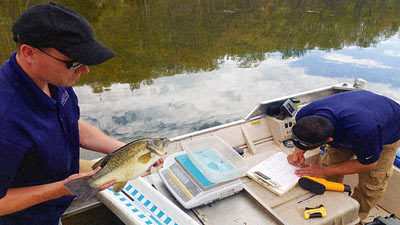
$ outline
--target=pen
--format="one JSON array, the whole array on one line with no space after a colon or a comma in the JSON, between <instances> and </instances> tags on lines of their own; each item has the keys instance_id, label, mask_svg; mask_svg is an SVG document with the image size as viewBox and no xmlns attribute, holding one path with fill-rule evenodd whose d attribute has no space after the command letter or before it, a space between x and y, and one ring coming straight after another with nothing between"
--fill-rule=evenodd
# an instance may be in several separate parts
<instances>
[{"instance_id":1,"label":"pen","mask_svg":"<svg viewBox=\"0 0 400 225\"><path fill-rule=\"evenodd\" d=\"M297 202L298 203L300 203L307 200L312 198L318 195L314 194L304 199Z\"/></svg>"},{"instance_id":2,"label":"pen","mask_svg":"<svg viewBox=\"0 0 400 225\"><path fill-rule=\"evenodd\" d=\"M265 182L274 187L279 187L280 185L274 181L272 179L261 172L259 171L254 171L255 174Z\"/></svg>"},{"instance_id":3,"label":"pen","mask_svg":"<svg viewBox=\"0 0 400 225\"><path fill-rule=\"evenodd\" d=\"M298 158L298 162L297 166L299 166L299 162L300 163L303 156L303 150L300 150L300 153Z\"/></svg>"}]
</instances>

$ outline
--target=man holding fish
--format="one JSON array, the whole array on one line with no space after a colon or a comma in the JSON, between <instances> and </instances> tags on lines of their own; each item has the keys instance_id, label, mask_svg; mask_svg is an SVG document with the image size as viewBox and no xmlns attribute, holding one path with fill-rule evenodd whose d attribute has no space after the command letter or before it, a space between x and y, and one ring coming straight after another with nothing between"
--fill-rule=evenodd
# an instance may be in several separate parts
<instances>
[{"instance_id":1,"label":"man holding fish","mask_svg":"<svg viewBox=\"0 0 400 225\"><path fill-rule=\"evenodd\" d=\"M160 164L159 158L165 153L168 141L164 139L144 139L133 142L128 145L106 135L97 128L80 119L78 99L71 87L80 76L89 72L88 66L100 64L115 56L113 52L95 39L92 28L86 19L74 11L54 3L48 3L30 7L20 16L13 26L13 37L18 50L2 65L0 72L0 225L5 224L59 224L59 218L68 207L76 193L82 201L100 191L116 184L114 190L119 191L127 180L142 175L154 164ZM80 147L110 155L95 166L99 166L90 172L79 173L79 151Z\"/></svg>"}]
</instances>

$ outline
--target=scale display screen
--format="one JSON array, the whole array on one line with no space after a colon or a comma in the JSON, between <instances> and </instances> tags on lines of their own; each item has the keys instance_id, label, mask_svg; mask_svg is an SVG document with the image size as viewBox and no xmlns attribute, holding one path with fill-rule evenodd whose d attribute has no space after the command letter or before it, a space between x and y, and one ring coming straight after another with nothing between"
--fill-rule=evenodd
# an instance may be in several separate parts
<instances>
[{"instance_id":1,"label":"scale display screen","mask_svg":"<svg viewBox=\"0 0 400 225\"><path fill-rule=\"evenodd\" d=\"M202 190L206 190L216 184L211 182L194 166L194 165L188 157L186 153L175 157L176 162L169 169L170 171L166 170L162 172L171 188L173 188L178 195L185 201L188 201L199 194Z\"/></svg>"},{"instance_id":2,"label":"scale display screen","mask_svg":"<svg viewBox=\"0 0 400 225\"><path fill-rule=\"evenodd\" d=\"M175 163L167 170L162 171L162 175L167 179L168 184L181 199L186 202L190 200L201 192L201 190L195 183L185 172L177 163Z\"/></svg>"}]
</instances>

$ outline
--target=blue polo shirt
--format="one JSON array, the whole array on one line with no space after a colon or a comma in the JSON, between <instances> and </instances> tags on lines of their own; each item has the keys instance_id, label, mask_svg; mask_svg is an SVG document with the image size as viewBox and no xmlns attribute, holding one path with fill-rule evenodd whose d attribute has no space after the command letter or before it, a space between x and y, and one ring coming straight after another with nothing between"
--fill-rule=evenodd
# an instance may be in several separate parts
<instances>
[{"instance_id":1,"label":"blue polo shirt","mask_svg":"<svg viewBox=\"0 0 400 225\"><path fill-rule=\"evenodd\" d=\"M328 144L333 147L347 149L353 151L356 156L358 161L363 164L371 164L378 160L381 152L383 148L382 145L391 144L400 139L400 106L394 101L388 98L368 91L361 90L359 91L351 91L342 93L319 99L307 105L300 110L296 116L296 121L306 116L313 115L320 115L329 118L332 122L335 128L333 137L333 141Z\"/></svg>"},{"instance_id":2,"label":"blue polo shirt","mask_svg":"<svg viewBox=\"0 0 400 225\"><path fill-rule=\"evenodd\" d=\"M10 59L3 64L0 70L0 188L0 199L6 195L7 189L45 184L62 180L79 171L79 143L78 120L80 115L77 98L72 88L50 86L52 98L48 97L45 93L38 88L17 63L15 57L16 53L13 53ZM45 202L6 216L0 216L0 224L58 224L59 218L70 204L73 197L67 196L61 198Z\"/></svg>"}]
</instances>

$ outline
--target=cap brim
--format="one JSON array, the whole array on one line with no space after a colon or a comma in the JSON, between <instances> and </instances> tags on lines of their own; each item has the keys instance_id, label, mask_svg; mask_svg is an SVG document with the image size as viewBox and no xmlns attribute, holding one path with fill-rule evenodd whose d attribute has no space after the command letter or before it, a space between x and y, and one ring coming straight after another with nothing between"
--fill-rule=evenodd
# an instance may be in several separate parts
<instances>
[{"instance_id":1,"label":"cap brim","mask_svg":"<svg viewBox=\"0 0 400 225\"><path fill-rule=\"evenodd\" d=\"M295 146L296 147L301 150L305 151L310 150L315 148L311 148L303 146L298 142L293 139L292 138L293 143Z\"/></svg>"},{"instance_id":2,"label":"cap brim","mask_svg":"<svg viewBox=\"0 0 400 225\"><path fill-rule=\"evenodd\" d=\"M104 45L96 40L77 46L66 46L65 49L58 49L60 52L69 57L73 60L83 64L86 65L97 65L102 63L108 60L116 55L114 52L109 49Z\"/></svg>"}]
</instances>

